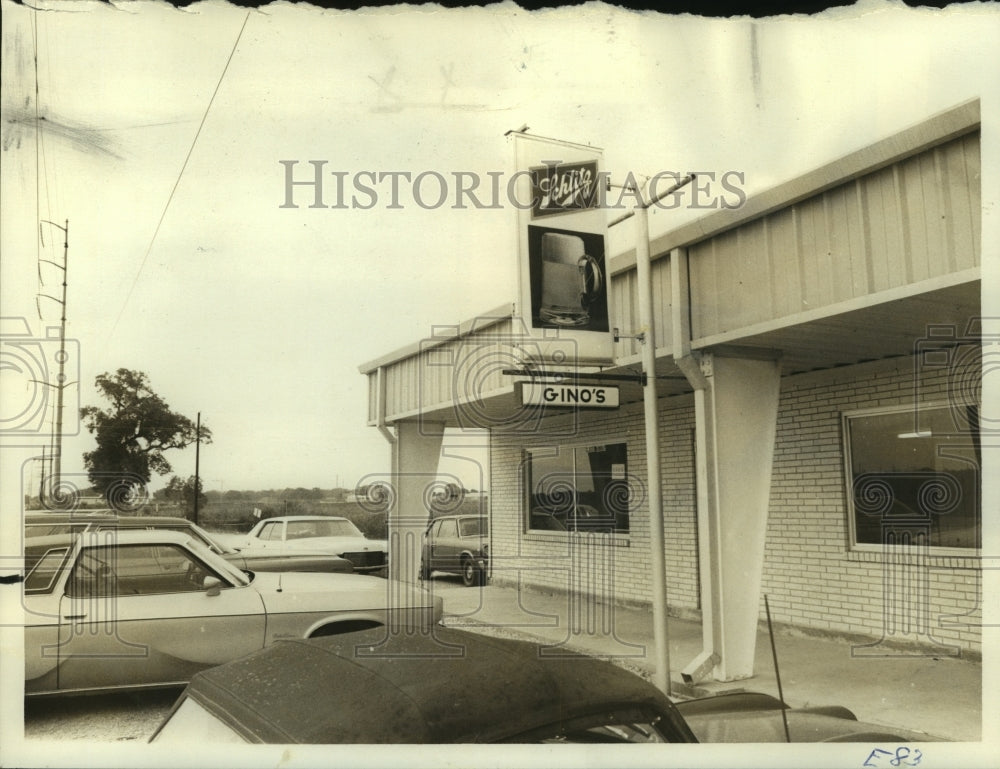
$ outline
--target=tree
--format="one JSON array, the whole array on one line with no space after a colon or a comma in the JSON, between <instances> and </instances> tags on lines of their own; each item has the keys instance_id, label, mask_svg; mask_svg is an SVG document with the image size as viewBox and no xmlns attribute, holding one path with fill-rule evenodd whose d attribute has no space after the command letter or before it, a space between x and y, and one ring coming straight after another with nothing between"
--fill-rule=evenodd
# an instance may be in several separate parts
<instances>
[{"instance_id":1,"label":"tree","mask_svg":"<svg viewBox=\"0 0 1000 769\"><path fill-rule=\"evenodd\" d=\"M198 502L199 509L203 509L207 503L207 496L203 489L201 478L196 480L195 476L189 476L186 480L175 475L169 481L164 490L164 496L167 500L181 505L186 515L194 512L195 490L197 484Z\"/></svg>"},{"instance_id":2,"label":"tree","mask_svg":"<svg viewBox=\"0 0 1000 769\"><path fill-rule=\"evenodd\" d=\"M173 470L163 453L170 449L182 449L197 440L197 429L194 422L181 414L171 411L167 403L151 389L146 374L120 367L114 375L105 373L96 377L95 383L99 392L112 406L106 410L91 405L80 409L83 423L96 438L97 448L82 455L90 481L115 508L115 500L131 498L150 481L152 471L162 476ZM211 431L202 425L199 440L211 444Z\"/></svg>"}]
</instances>

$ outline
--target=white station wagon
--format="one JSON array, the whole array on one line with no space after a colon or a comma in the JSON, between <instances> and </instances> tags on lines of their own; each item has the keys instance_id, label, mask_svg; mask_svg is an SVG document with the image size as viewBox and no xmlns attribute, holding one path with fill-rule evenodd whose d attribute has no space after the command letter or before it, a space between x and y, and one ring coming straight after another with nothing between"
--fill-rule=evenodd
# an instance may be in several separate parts
<instances>
[{"instance_id":1,"label":"white station wagon","mask_svg":"<svg viewBox=\"0 0 1000 769\"><path fill-rule=\"evenodd\" d=\"M243 656L281 640L332 635L373 627L428 628L442 617L442 600L418 588L357 574L269 573L240 570L191 537L177 532L116 530L31 538L26 547L24 590L25 622L25 690L28 695L184 684L196 672Z\"/></svg>"}]
</instances>

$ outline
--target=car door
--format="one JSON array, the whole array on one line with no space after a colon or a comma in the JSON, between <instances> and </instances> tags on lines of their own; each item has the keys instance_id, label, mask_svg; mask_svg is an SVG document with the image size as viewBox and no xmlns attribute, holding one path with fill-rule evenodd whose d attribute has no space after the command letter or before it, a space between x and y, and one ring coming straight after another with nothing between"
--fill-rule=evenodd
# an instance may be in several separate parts
<instances>
[{"instance_id":1,"label":"car door","mask_svg":"<svg viewBox=\"0 0 1000 769\"><path fill-rule=\"evenodd\" d=\"M65 690L186 682L196 671L240 657L264 646L265 616L261 596L249 585L238 585L209 566L193 552L175 543L107 544L83 547L66 577L59 605L58 689ZM222 588L212 592L203 586L206 576L220 580Z\"/></svg>"},{"instance_id":2,"label":"car door","mask_svg":"<svg viewBox=\"0 0 1000 769\"><path fill-rule=\"evenodd\" d=\"M72 555L73 549L67 542L51 547L42 547L44 551L26 574L24 585L24 621L25 693L56 690L58 678L58 647L60 620L60 595L56 588L65 563Z\"/></svg>"},{"instance_id":3,"label":"car door","mask_svg":"<svg viewBox=\"0 0 1000 769\"><path fill-rule=\"evenodd\" d=\"M443 518L438 523L432 542L432 568L447 571L456 571L460 568L458 559L459 545L457 523L454 518Z\"/></svg>"}]
</instances>

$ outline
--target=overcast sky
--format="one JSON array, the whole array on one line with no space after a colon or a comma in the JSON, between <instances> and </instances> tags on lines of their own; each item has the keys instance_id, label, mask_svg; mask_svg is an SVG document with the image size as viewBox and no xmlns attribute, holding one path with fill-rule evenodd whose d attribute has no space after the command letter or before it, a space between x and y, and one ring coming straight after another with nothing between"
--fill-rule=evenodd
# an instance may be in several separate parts
<instances>
[{"instance_id":1,"label":"overcast sky","mask_svg":"<svg viewBox=\"0 0 1000 769\"><path fill-rule=\"evenodd\" d=\"M43 298L44 322L37 316L38 260L61 260L61 233L38 220L70 221L68 336L79 344L79 402L98 406L94 376L123 367L140 370L172 408L211 426L216 441L202 451L201 470L207 489L351 486L365 475L389 470L389 444L366 422L366 389L358 365L515 298L514 209L421 208L404 181L394 209L384 183L372 208L316 209L308 190L295 190L296 208L285 208L284 160L299 160L296 173L307 179L311 160L326 160L325 170L345 172L347 195L357 172L509 173L512 151L503 132L527 124L531 133L602 147L611 174L701 171L740 171L751 195L975 96L993 110L1000 17L995 6L922 12L878 3L806 20L716 20L637 14L597 5L535 15L515 9L343 13L283 4L252 11L211 3L178 10L155 4L44 3L38 12L3 1L2 315L26 318L33 335L58 322L59 306ZM95 445L84 430L64 443L64 473L83 473L81 454ZM650 223L655 235L700 212L655 211ZM194 473L194 448L168 454L177 475ZM42 262L43 294L59 292L59 270ZM6 473L34 452L5 453ZM337 202L330 175L325 203ZM618 235L612 253L630 245Z\"/></svg>"}]
</instances>

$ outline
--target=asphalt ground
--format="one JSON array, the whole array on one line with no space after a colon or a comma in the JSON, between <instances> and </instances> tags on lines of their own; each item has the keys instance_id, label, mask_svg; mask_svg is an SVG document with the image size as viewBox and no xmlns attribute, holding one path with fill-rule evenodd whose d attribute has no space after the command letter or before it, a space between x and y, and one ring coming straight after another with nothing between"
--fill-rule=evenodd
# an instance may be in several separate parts
<instances>
[{"instance_id":1,"label":"asphalt ground","mask_svg":"<svg viewBox=\"0 0 1000 769\"><path fill-rule=\"evenodd\" d=\"M862 656L844 639L813 637L783 629L775 633L784 699L793 707L836 704L848 707L863 721L917 730L955 741L980 741L982 732L982 673L979 660L932 655L908 656L887 648L882 656ZM444 600L446 624L481 632L532 639L605 658L649 679L655 668L651 610L647 609L574 602L567 596L494 585L467 589L456 576L436 575L426 585ZM25 739L86 740L108 742L145 741L170 709L180 690L163 690L140 693L30 699L25 702ZM701 628L698 622L673 617L669 618L669 653L673 697L683 698L736 689L778 694L769 638L765 631L758 634L754 677L733 683L698 682L688 687L678 673L701 651Z\"/></svg>"},{"instance_id":2,"label":"asphalt ground","mask_svg":"<svg viewBox=\"0 0 1000 769\"><path fill-rule=\"evenodd\" d=\"M864 646L855 639L816 636L782 627L773 633L784 699L792 708L836 704L850 708L860 720L919 731L962 743L982 740L982 665L980 659L947 655L948 650L894 648L886 645ZM436 575L426 585L443 599L447 625L527 637L604 658L649 678L656 667L652 611L647 607L634 608L572 600L568 595L496 585L466 588L456 576ZM733 682L698 681L688 686L679 673L702 651L702 630L699 622L670 616L668 627L672 695L680 699L734 690L766 692L778 697L770 640L765 627L758 633L753 677Z\"/></svg>"}]
</instances>

